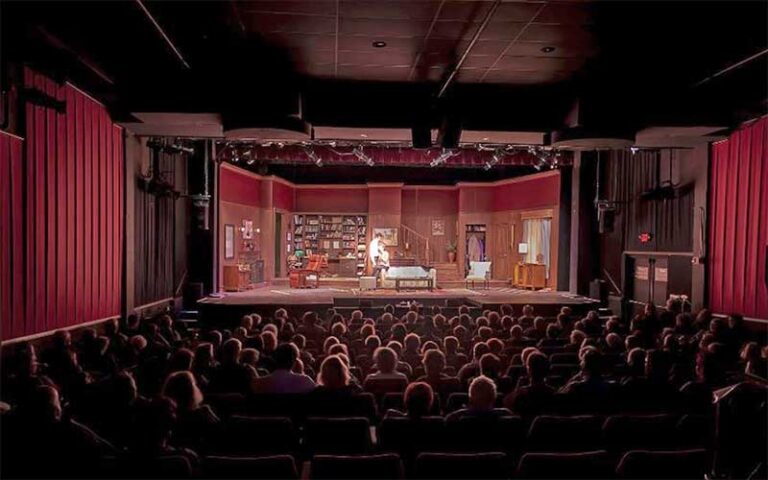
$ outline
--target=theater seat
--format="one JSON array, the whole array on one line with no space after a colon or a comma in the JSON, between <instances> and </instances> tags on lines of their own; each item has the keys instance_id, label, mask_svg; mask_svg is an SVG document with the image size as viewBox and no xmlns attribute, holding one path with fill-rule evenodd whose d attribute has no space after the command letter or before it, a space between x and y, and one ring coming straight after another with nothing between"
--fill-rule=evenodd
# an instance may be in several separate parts
<instances>
[{"instance_id":1,"label":"theater seat","mask_svg":"<svg viewBox=\"0 0 768 480\"><path fill-rule=\"evenodd\" d=\"M377 431L378 437L378 446L381 451L398 453L409 464L419 453L441 451L445 448L445 423L443 417L423 417L418 419L404 418L385 418L381 423Z\"/></svg>"},{"instance_id":2,"label":"theater seat","mask_svg":"<svg viewBox=\"0 0 768 480\"><path fill-rule=\"evenodd\" d=\"M507 456L503 453L494 452L490 453L462 454L432 453L422 453L416 458L415 473L415 478L424 479L505 479L510 478Z\"/></svg>"},{"instance_id":3,"label":"theater seat","mask_svg":"<svg viewBox=\"0 0 768 480\"><path fill-rule=\"evenodd\" d=\"M714 437L715 419L707 415L687 414L681 417L676 426L678 435L679 445L683 448L707 448L712 445Z\"/></svg>"},{"instance_id":4,"label":"theater seat","mask_svg":"<svg viewBox=\"0 0 768 480\"><path fill-rule=\"evenodd\" d=\"M403 466L398 454L379 454L377 455L346 456L318 455L311 460L309 479L403 479Z\"/></svg>"},{"instance_id":5,"label":"theater seat","mask_svg":"<svg viewBox=\"0 0 768 480\"><path fill-rule=\"evenodd\" d=\"M609 478L613 477L613 469L608 452L601 450L596 451L571 453L527 453L522 456L517 467L517 478L548 479L569 478L576 479Z\"/></svg>"},{"instance_id":6,"label":"theater seat","mask_svg":"<svg viewBox=\"0 0 768 480\"><path fill-rule=\"evenodd\" d=\"M283 417L255 417L235 415L225 421L222 431L217 441L211 443L211 451L228 455L256 455L279 454L294 454L299 446L298 434L291 419Z\"/></svg>"},{"instance_id":7,"label":"theater seat","mask_svg":"<svg viewBox=\"0 0 768 480\"><path fill-rule=\"evenodd\" d=\"M677 415L667 414L657 414L655 415L614 415L607 417L603 425L603 440L608 449L617 452L624 452L630 450L652 448L662 449L674 447L678 439L676 426L678 419Z\"/></svg>"},{"instance_id":8,"label":"theater seat","mask_svg":"<svg viewBox=\"0 0 768 480\"><path fill-rule=\"evenodd\" d=\"M305 408L305 412L307 416L318 417L364 417L373 420L377 417L378 412L375 398L371 393L364 392L358 394L347 396L342 396L330 398L314 399L310 395L310 399Z\"/></svg>"},{"instance_id":9,"label":"theater seat","mask_svg":"<svg viewBox=\"0 0 768 480\"><path fill-rule=\"evenodd\" d=\"M535 418L531 424L527 435L526 450L533 452L567 452L586 451L600 449L602 442L602 427L603 419L598 416L585 415L579 416L553 416L543 415Z\"/></svg>"},{"instance_id":10,"label":"theater seat","mask_svg":"<svg viewBox=\"0 0 768 480\"><path fill-rule=\"evenodd\" d=\"M463 418L446 422L447 432L446 436L452 451L471 452L519 452L524 444L525 434L525 425L520 417L511 416L499 418Z\"/></svg>"},{"instance_id":11,"label":"theater seat","mask_svg":"<svg viewBox=\"0 0 768 480\"><path fill-rule=\"evenodd\" d=\"M579 365L579 360L577 353L553 353L550 357L550 363L554 365L555 364L562 364Z\"/></svg>"},{"instance_id":12,"label":"theater seat","mask_svg":"<svg viewBox=\"0 0 768 480\"><path fill-rule=\"evenodd\" d=\"M278 455L262 457L237 457L209 456L205 458L202 463L203 478L244 479L298 479L299 477L296 465L293 457L288 455Z\"/></svg>"},{"instance_id":13,"label":"theater seat","mask_svg":"<svg viewBox=\"0 0 768 480\"><path fill-rule=\"evenodd\" d=\"M368 452L371 446L370 427L368 419L361 417L331 418L323 418L313 417L307 419L305 426L305 436L306 446L309 454L363 454Z\"/></svg>"},{"instance_id":14,"label":"theater seat","mask_svg":"<svg viewBox=\"0 0 768 480\"><path fill-rule=\"evenodd\" d=\"M694 450L662 451L632 450L626 453L622 458L616 470L616 474L621 478L638 479L660 479L664 478L687 479L702 479L710 466L710 459L705 449L692 449Z\"/></svg>"}]
</instances>

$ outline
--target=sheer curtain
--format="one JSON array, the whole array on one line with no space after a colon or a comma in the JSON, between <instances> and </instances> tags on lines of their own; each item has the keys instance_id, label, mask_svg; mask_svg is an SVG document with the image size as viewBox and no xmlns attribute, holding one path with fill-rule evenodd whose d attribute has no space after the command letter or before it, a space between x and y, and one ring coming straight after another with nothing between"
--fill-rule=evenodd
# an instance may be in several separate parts
<instances>
[{"instance_id":1,"label":"sheer curtain","mask_svg":"<svg viewBox=\"0 0 768 480\"><path fill-rule=\"evenodd\" d=\"M541 255L542 259L541 262L547 266L547 278L549 278L550 254L551 222L551 218L540 218L538 219L527 219L523 221L523 239L528 245L528 251L525 261L528 263L537 263L537 259Z\"/></svg>"}]
</instances>

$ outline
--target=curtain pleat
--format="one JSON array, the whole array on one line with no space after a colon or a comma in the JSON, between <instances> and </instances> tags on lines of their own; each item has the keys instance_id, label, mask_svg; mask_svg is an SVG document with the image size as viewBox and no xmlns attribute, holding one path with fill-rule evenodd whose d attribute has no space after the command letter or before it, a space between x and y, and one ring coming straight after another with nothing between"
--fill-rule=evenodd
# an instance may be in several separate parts
<instances>
[{"instance_id":1,"label":"curtain pleat","mask_svg":"<svg viewBox=\"0 0 768 480\"><path fill-rule=\"evenodd\" d=\"M708 283L710 295L709 307L718 313L738 312L750 317L766 319L768 315L768 288L766 284L766 250L768 246L768 157L768 116L741 127L727 139L712 145L710 185L708 271Z\"/></svg>"}]
</instances>

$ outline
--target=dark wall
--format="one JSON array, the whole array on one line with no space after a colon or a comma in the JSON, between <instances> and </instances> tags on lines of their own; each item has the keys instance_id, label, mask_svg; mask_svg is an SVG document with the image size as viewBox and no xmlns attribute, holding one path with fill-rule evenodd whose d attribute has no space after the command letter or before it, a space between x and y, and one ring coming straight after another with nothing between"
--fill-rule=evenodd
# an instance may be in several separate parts
<instances>
[{"instance_id":1,"label":"dark wall","mask_svg":"<svg viewBox=\"0 0 768 480\"><path fill-rule=\"evenodd\" d=\"M622 290L625 283L631 289L631 284L626 277L633 272L623 272L624 257L646 259L661 259L668 268L669 279L665 289L668 293L692 295L692 274L691 259L693 255L695 190L698 179L693 177L690 162L695 160L688 151L665 149L633 152L627 151L600 152L601 174L600 198L614 202L616 209L613 228L597 235L596 244L599 250L600 278L607 281L610 276ZM674 185L674 195L669 198L643 198L643 193L669 181ZM640 239L641 234L649 234L651 238L647 242ZM612 283L608 281L609 291L616 293ZM706 162L701 167L706 170ZM623 292L631 296L631 292Z\"/></svg>"}]
</instances>

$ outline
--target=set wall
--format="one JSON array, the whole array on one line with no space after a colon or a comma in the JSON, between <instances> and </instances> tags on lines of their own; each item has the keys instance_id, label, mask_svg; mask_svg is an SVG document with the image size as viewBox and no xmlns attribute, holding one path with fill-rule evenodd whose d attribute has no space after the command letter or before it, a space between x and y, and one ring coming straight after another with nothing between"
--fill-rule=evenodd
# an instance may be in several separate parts
<instances>
[{"instance_id":1,"label":"set wall","mask_svg":"<svg viewBox=\"0 0 768 480\"><path fill-rule=\"evenodd\" d=\"M429 240L431 251L431 257L435 263L443 263L448 262L448 254L446 248L449 242L457 240L458 204L458 189L451 187L413 186L415 187L403 187L402 192L401 203L402 211L401 218L404 225L412 229ZM442 221L445 228L444 235L433 235L432 226L433 221Z\"/></svg>"},{"instance_id":2,"label":"set wall","mask_svg":"<svg viewBox=\"0 0 768 480\"><path fill-rule=\"evenodd\" d=\"M301 186L295 188L295 196L294 211L299 212L324 213L343 213L347 214L364 213L369 211L368 187L364 186L353 186L327 185L318 187Z\"/></svg>"},{"instance_id":3,"label":"set wall","mask_svg":"<svg viewBox=\"0 0 768 480\"><path fill-rule=\"evenodd\" d=\"M120 315L123 268L123 130L113 123L105 107L70 84L60 84L27 68L24 72L24 86L61 102L61 109L27 103L24 107L24 140L0 133L0 169L2 236L0 260L0 302L3 340L28 336Z\"/></svg>"}]
</instances>

